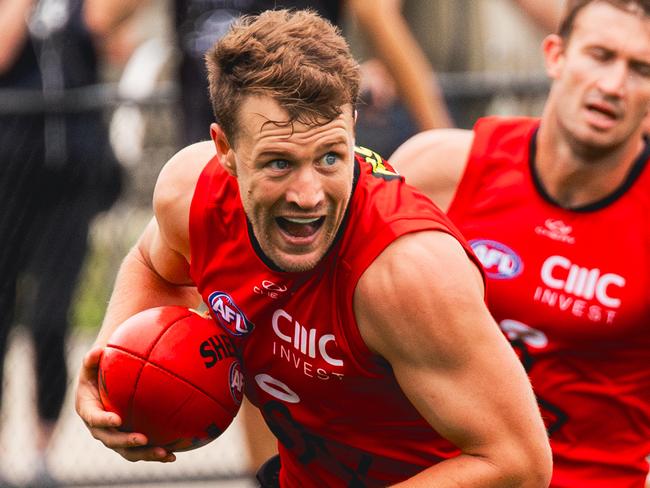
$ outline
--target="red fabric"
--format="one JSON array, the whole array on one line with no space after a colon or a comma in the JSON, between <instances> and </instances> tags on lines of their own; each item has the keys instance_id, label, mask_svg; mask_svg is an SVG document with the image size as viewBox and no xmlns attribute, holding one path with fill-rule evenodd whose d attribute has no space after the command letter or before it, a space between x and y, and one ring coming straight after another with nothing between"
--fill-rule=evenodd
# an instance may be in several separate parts
<instances>
[{"instance_id":1,"label":"red fabric","mask_svg":"<svg viewBox=\"0 0 650 488\"><path fill-rule=\"evenodd\" d=\"M648 471L646 457L650 452L650 301L648 293L650 277L650 169L647 164L625 192L598 205L578 211L565 210L543 197L535 185L530 166L530 144L539 120L486 118L476 124L474 142L465 173L449 211L450 219L458 226L484 264L488 278L488 303L494 316L512 340L528 371L551 435L554 458L553 487L642 488Z\"/></svg>"},{"instance_id":2,"label":"red fabric","mask_svg":"<svg viewBox=\"0 0 650 488\"><path fill-rule=\"evenodd\" d=\"M361 486L382 486L402 480L439 461L457 454L457 449L438 435L418 413L402 393L388 365L368 351L360 336L352 308L352 298L358 279L383 249L398 237L407 233L434 229L460 237L448 220L432 203L403 182L386 163L372 153L364 150L356 158L358 177L342 234L321 263L312 272L300 273L279 272L267 265L252 244L238 194L236 180L226 175L216 160L210 162L200 178L190 213L191 273L205 301L223 311L225 292L232 313L212 314L229 330L241 335L234 336L242 348L247 395L261 410L279 438L282 462L281 483L283 487ZM250 325L237 328L236 323Z\"/></svg>"}]
</instances>

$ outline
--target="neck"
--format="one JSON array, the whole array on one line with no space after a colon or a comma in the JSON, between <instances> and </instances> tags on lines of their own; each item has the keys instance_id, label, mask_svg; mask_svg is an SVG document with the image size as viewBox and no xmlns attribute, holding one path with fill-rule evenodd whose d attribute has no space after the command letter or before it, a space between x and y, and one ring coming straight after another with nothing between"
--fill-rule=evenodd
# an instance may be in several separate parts
<instances>
[{"instance_id":1,"label":"neck","mask_svg":"<svg viewBox=\"0 0 650 488\"><path fill-rule=\"evenodd\" d=\"M562 207L569 208L583 207L605 199L623 185L636 160L643 150L644 146L641 130L619 146L607 149L583 147L571 142L561 131L557 124L548 123L548 118L543 118L537 137L537 147L535 157L535 169L540 183L548 195Z\"/></svg>"}]
</instances>

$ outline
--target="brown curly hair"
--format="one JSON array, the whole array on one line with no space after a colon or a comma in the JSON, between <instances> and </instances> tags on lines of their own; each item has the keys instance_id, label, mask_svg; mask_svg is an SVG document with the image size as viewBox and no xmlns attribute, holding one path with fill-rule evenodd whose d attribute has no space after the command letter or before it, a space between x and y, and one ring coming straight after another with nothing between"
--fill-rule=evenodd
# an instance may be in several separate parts
<instances>
[{"instance_id":1,"label":"brown curly hair","mask_svg":"<svg viewBox=\"0 0 650 488\"><path fill-rule=\"evenodd\" d=\"M348 45L336 27L310 10L273 10L264 12L257 16L244 16L236 21L225 36L218 41L206 54L210 96L215 117L231 143L235 142L238 131L238 112L244 98L250 95L264 95L272 97L288 112L289 120L272 122L288 126L296 121L310 125L331 121L342 113L342 107L347 104L355 106L358 100L360 76L358 64L353 58Z\"/></svg>"}]
</instances>

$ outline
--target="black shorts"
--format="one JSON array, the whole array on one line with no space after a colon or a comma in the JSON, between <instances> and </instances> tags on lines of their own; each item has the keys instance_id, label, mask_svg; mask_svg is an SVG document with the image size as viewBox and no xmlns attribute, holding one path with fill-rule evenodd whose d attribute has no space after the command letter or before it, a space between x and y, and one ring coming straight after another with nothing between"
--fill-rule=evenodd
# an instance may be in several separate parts
<instances>
[{"instance_id":1,"label":"black shorts","mask_svg":"<svg viewBox=\"0 0 650 488\"><path fill-rule=\"evenodd\" d=\"M265 462L258 470L256 474L256 478L260 484L258 488L279 488L279 475L281 464L279 455L276 455Z\"/></svg>"}]
</instances>

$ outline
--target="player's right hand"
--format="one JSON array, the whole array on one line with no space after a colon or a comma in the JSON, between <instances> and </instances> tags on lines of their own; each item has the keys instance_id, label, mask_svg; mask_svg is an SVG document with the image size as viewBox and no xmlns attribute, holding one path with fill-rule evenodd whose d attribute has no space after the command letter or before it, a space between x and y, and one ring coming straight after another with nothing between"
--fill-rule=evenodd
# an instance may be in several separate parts
<instances>
[{"instance_id":1,"label":"player's right hand","mask_svg":"<svg viewBox=\"0 0 650 488\"><path fill-rule=\"evenodd\" d=\"M100 441L107 447L115 451L126 459L133 462L142 460L147 461L172 462L176 459L174 454L161 447L146 446L147 438L143 434L130 432L123 432L119 430L122 421L118 415L105 410L100 399L97 380L99 363L103 349L102 347L93 347L85 356L80 370L76 393L76 411L88 428L93 436Z\"/></svg>"}]
</instances>

